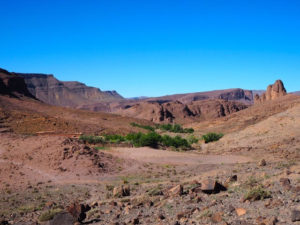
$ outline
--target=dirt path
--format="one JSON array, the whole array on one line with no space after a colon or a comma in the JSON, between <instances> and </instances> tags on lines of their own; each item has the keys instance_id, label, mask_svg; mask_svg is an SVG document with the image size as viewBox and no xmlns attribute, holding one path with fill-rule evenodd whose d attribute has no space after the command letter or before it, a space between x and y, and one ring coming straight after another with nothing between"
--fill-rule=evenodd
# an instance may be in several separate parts
<instances>
[{"instance_id":1,"label":"dirt path","mask_svg":"<svg viewBox=\"0 0 300 225\"><path fill-rule=\"evenodd\" d=\"M231 155L202 155L190 152L178 152L162 150L158 150L146 147L140 148L114 148L108 152L111 154L122 158L135 160L146 163L164 164L185 165L211 164L223 164L244 163L248 162L253 160L248 157L243 156Z\"/></svg>"}]
</instances>

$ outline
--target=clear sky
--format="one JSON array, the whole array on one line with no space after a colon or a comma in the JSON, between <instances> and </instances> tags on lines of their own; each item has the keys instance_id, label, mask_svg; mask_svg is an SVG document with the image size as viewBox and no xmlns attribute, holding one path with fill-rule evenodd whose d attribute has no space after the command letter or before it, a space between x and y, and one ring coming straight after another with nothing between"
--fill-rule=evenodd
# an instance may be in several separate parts
<instances>
[{"instance_id":1,"label":"clear sky","mask_svg":"<svg viewBox=\"0 0 300 225\"><path fill-rule=\"evenodd\" d=\"M238 0L234 1L224 0L189 1L185 0L138 0L134 1L124 0L0 0L1 17L0 22L0 67L14 72L33 72L54 74L60 81L76 80L104 90L116 90L125 97L144 96L157 96L169 94L203 91L238 87L248 89L265 89L267 85L278 79L282 79L288 91L300 90L300 0L294 0Z\"/></svg>"}]
</instances>

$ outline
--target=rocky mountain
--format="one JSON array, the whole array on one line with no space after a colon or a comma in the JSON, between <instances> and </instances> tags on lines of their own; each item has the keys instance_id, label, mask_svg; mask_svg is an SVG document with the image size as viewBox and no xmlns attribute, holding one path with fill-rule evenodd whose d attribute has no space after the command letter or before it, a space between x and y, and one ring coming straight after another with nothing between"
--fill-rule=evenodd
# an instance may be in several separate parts
<instances>
[{"instance_id":1,"label":"rocky mountain","mask_svg":"<svg viewBox=\"0 0 300 225\"><path fill-rule=\"evenodd\" d=\"M248 106L240 102L228 101L220 99L210 99L208 100L204 100L194 101L187 104L177 101L162 103L155 101L140 102L132 106L127 106L127 108L123 109L116 110L115 113L127 116L141 119L145 119L157 123L170 123L174 122L183 124L195 121L199 121L203 120L219 118L244 109Z\"/></svg>"},{"instance_id":2,"label":"rocky mountain","mask_svg":"<svg viewBox=\"0 0 300 225\"><path fill-rule=\"evenodd\" d=\"M76 106L88 103L92 104L95 103L102 102L120 100L124 98L115 91L102 91L98 88L86 86L85 84L78 82L64 82L57 79L52 75L39 74L35 74L13 73L17 76L24 78L25 82L30 93L40 100L46 103L53 105L63 106L70 107L76 107Z\"/></svg>"},{"instance_id":3,"label":"rocky mountain","mask_svg":"<svg viewBox=\"0 0 300 225\"><path fill-rule=\"evenodd\" d=\"M27 97L34 98L34 97L28 90L23 78L18 76L18 75L11 73L5 70L0 68L0 95L7 95L13 97L21 97L25 96Z\"/></svg>"},{"instance_id":4,"label":"rocky mountain","mask_svg":"<svg viewBox=\"0 0 300 225\"><path fill-rule=\"evenodd\" d=\"M255 102L257 103L266 102L264 101L274 100L283 96L287 95L287 93L283 83L281 80L277 80L273 85L269 85L267 88L266 92L264 93L260 96L257 93L255 96Z\"/></svg>"},{"instance_id":5,"label":"rocky mountain","mask_svg":"<svg viewBox=\"0 0 300 225\"><path fill-rule=\"evenodd\" d=\"M210 99L221 99L225 100L238 101L242 102L246 104L252 104L254 99L254 96L252 91L250 90L246 90L238 88L234 89L231 89L219 90L204 92L189 93L183 94L178 94L165 96L152 98L147 98L148 101L158 101L162 102L175 101L179 101L186 104L194 101Z\"/></svg>"}]
</instances>

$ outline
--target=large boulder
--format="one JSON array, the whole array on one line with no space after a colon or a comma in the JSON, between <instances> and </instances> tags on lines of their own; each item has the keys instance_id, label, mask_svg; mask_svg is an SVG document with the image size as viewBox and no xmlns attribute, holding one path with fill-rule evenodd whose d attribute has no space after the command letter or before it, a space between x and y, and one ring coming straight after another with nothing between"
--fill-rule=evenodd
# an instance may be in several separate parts
<instances>
[{"instance_id":1,"label":"large boulder","mask_svg":"<svg viewBox=\"0 0 300 225\"><path fill-rule=\"evenodd\" d=\"M71 205L67 207L67 211L71 214L76 221L82 222L86 217L86 212L90 210L92 208L88 205L86 205L75 203L71 204Z\"/></svg>"}]
</instances>

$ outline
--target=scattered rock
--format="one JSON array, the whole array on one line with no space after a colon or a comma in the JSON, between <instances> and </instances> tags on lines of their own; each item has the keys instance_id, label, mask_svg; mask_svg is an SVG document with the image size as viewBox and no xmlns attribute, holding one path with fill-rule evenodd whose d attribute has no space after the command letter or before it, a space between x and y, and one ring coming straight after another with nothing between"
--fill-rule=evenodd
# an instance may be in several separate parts
<instances>
[{"instance_id":1,"label":"scattered rock","mask_svg":"<svg viewBox=\"0 0 300 225\"><path fill-rule=\"evenodd\" d=\"M276 224L278 221L276 217L274 215L273 217L265 218L258 218L257 221L259 225L276 225Z\"/></svg>"},{"instance_id":2,"label":"scattered rock","mask_svg":"<svg viewBox=\"0 0 300 225\"><path fill-rule=\"evenodd\" d=\"M263 160L260 160L259 165L260 166L266 166L266 162L265 159L261 159Z\"/></svg>"},{"instance_id":3,"label":"scattered rock","mask_svg":"<svg viewBox=\"0 0 300 225\"><path fill-rule=\"evenodd\" d=\"M221 184L216 181L211 179L208 179L201 182L201 188L202 192L206 193L207 194L212 194L219 193L221 191L225 191L227 190L226 187L225 187Z\"/></svg>"},{"instance_id":4,"label":"scattered rock","mask_svg":"<svg viewBox=\"0 0 300 225\"><path fill-rule=\"evenodd\" d=\"M247 209L241 208L236 208L235 210L238 216L240 216L245 215L247 211L245 210Z\"/></svg>"},{"instance_id":5,"label":"scattered rock","mask_svg":"<svg viewBox=\"0 0 300 225\"><path fill-rule=\"evenodd\" d=\"M298 210L292 210L291 218L292 222L300 221L300 211Z\"/></svg>"},{"instance_id":6,"label":"scattered rock","mask_svg":"<svg viewBox=\"0 0 300 225\"><path fill-rule=\"evenodd\" d=\"M116 197L121 197L130 196L130 186L128 185L123 185L119 187L115 187L113 190L113 196Z\"/></svg>"},{"instance_id":7,"label":"scattered rock","mask_svg":"<svg viewBox=\"0 0 300 225\"><path fill-rule=\"evenodd\" d=\"M170 189L169 188L168 194L171 196L179 196L183 194L183 187L182 185L178 185L174 187Z\"/></svg>"},{"instance_id":8,"label":"scattered rock","mask_svg":"<svg viewBox=\"0 0 300 225\"><path fill-rule=\"evenodd\" d=\"M211 219L213 223L218 223L222 222L223 217L222 219L222 217L223 213L221 212L216 212L218 213L214 213L211 218Z\"/></svg>"},{"instance_id":9,"label":"scattered rock","mask_svg":"<svg viewBox=\"0 0 300 225\"><path fill-rule=\"evenodd\" d=\"M291 184L290 180L287 178L280 178L280 182L284 189L287 190L291 190L292 187Z\"/></svg>"},{"instance_id":10,"label":"scattered rock","mask_svg":"<svg viewBox=\"0 0 300 225\"><path fill-rule=\"evenodd\" d=\"M90 210L92 208L88 205L86 205L75 203L71 204L68 208L67 206L67 211L74 217L76 221L82 222L86 217L86 212Z\"/></svg>"}]
</instances>

